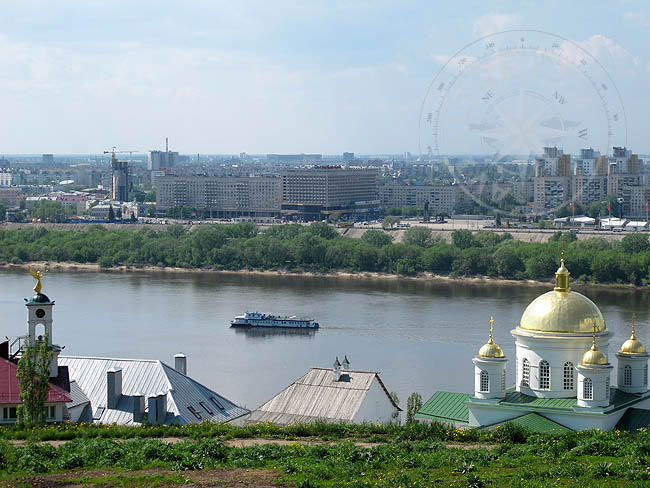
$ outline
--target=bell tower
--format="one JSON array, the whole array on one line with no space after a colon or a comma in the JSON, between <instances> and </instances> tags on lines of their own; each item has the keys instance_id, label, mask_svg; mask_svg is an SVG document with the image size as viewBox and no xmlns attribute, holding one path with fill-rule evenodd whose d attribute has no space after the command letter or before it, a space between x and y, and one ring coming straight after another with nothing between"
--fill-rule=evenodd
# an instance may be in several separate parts
<instances>
[{"instance_id":1,"label":"bell tower","mask_svg":"<svg viewBox=\"0 0 650 488\"><path fill-rule=\"evenodd\" d=\"M37 293L29 300L26 299L28 331L26 343L29 347L34 347L41 343L47 336L47 345L54 353L52 361L50 365L50 377L54 377L58 376L58 357L62 347L53 344L53 333L52 329L53 319L53 307L56 303L40 291L42 291L41 279L43 275L41 271L36 272L30 267L30 274L37 279L37 283L33 290Z\"/></svg>"}]
</instances>

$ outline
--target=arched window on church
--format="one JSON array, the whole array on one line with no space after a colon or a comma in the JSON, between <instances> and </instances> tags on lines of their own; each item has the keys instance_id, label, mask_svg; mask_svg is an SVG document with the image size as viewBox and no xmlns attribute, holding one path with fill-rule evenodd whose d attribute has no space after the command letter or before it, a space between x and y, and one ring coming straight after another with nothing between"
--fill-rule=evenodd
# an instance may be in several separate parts
<instances>
[{"instance_id":1,"label":"arched window on church","mask_svg":"<svg viewBox=\"0 0 650 488\"><path fill-rule=\"evenodd\" d=\"M624 386L631 386L632 384L632 369L630 365L626 365L624 368Z\"/></svg>"},{"instance_id":2,"label":"arched window on church","mask_svg":"<svg viewBox=\"0 0 650 488\"><path fill-rule=\"evenodd\" d=\"M546 360L542 360L539 365L539 388L547 390L550 389L550 368L549 364Z\"/></svg>"},{"instance_id":3,"label":"arched window on church","mask_svg":"<svg viewBox=\"0 0 650 488\"><path fill-rule=\"evenodd\" d=\"M489 392L489 375L487 371L483 370L482 370L480 374L480 391L483 392Z\"/></svg>"},{"instance_id":4,"label":"arched window on church","mask_svg":"<svg viewBox=\"0 0 650 488\"><path fill-rule=\"evenodd\" d=\"M522 374L521 385L524 386L529 386L530 372L530 366L529 362L525 357L522 362Z\"/></svg>"},{"instance_id":5,"label":"arched window on church","mask_svg":"<svg viewBox=\"0 0 650 488\"><path fill-rule=\"evenodd\" d=\"M574 366L572 362L565 362L563 370L563 382L564 390L574 390Z\"/></svg>"},{"instance_id":6,"label":"arched window on church","mask_svg":"<svg viewBox=\"0 0 650 488\"><path fill-rule=\"evenodd\" d=\"M589 378L585 378L583 382L583 396L585 400L592 400L593 398L593 389L592 380Z\"/></svg>"}]
</instances>

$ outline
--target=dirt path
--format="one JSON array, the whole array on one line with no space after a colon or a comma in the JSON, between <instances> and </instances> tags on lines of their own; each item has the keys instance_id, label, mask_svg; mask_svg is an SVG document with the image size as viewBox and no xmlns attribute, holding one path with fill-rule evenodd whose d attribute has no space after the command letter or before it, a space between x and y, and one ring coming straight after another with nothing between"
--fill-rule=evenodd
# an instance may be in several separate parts
<instances>
[{"instance_id":1,"label":"dirt path","mask_svg":"<svg viewBox=\"0 0 650 488\"><path fill-rule=\"evenodd\" d=\"M159 469L131 472L115 472L99 470L85 471L74 471L21 479L19 483L38 488L53 487L80 487L90 485L108 487L149 486L173 486L208 487L231 487L266 488L289 487L294 485L276 482L279 475L276 471L257 469L230 469L176 472ZM0 486L14 486L14 483L4 483Z\"/></svg>"},{"instance_id":2,"label":"dirt path","mask_svg":"<svg viewBox=\"0 0 650 488\"><path fill-rule=\"evenodd\" d=\"M238 438L225 440L223 444L229 447L242 448L247 447L273 444L281 446L287 446L297 444L308 446L313 445L325 445L332 446L342 441L325 441L315 438L299 438L295 440L279 439L253 438ZM497 446L490 444L450 443L444 445L448 448L466 449L493 449ZM145 440L158 440L162 442L177 443L193 439L185 437L166 437L164 438L148 438ZM355 446L365 448L371 448L386 444L378 442L352 441ZM59 447L70 441L67 440L48 440L41 443ZM10 442L17 446L26 446L28 442L25 440L11 440ZM127 439L116 438L115 440L119 442Z\"/></svg>"}]
</instances>

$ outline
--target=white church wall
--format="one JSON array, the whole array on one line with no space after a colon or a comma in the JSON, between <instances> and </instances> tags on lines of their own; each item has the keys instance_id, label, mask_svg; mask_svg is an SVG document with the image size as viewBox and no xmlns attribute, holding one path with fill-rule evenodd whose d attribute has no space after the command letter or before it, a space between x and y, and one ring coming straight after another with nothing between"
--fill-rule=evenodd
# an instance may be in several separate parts
<instances>
[{"instance_id":1,"label":"white church wall","mask_svg":"<svg viewBox=\"0 0 650 488\"><path fill-rule=\"evenodd\" d=\"M516 340L516 369L517 373L516 384L517 391L533 396L545 398L570 398L576 396L577 376L574 371L573 383L575 388L568 390L564 390L564 364L570 361L574 367L578 365L585 352L592 346L592 335L563 336L551 335L544 337L539 335L529 336L513 330L513 335ZM540 363L544 360L549 363L550 371L550 389L540 389ZM609 340L613 333L606 331L597 336L597 345L600 350L607 354ZM522 378L523 372L522 363L524 359L528 360L530 367L530 382L528 387L522 385Z\"/></svg>"}]
</instances>

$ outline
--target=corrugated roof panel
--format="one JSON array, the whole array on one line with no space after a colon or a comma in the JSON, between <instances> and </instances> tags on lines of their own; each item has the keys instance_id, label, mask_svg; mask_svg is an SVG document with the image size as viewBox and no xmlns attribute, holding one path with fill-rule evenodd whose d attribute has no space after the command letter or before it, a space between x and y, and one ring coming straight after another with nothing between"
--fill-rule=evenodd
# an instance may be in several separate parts
<instances>
[{"instance_id":1,"label":"corrugated roof panel","mask_svg":"<svg viewBox=\"0 0 650 488\"><path fill-rule=\"evenodd\" d=\"M536 413L530 413L508 421L508 423L513 423L519 425L535 432L546 433L563 433L570 432L573 430L542 416Z\"/></svg>"},{"instance_id":2,"label":"corrugated roof panel","mask_svg":"<svg viewBox=\"0 0 650 488\"><path fill-rule=\"evenodd\" d=\"M376 372L344 371L343 381L334 381L332 369L324 368L311 368L308 372L253 412L245 421L250 422L260 422L269 421L282 424L310 421L317 419L321 419L329 421L344 421L351 422L358 412L374 379L378 377Z\"/></svg>"},{"instance_id":3,"label":"corrugated roof panel","mask_svg":"<svg viewBox=\"0 0 650 488\"><path fill-rule=\"evenodd\" d=\"M422 407L417 413L418 416L435 417L452 421L469 422L469 411L466 402L472 395L463 393L443 392L436 392Z\"/></svg>"},{"instance_id":4,"label":"corrugated roof panel","mask_svg":"<svg viewBox=\"0 0 650 488\"><path fill-rule=\"evenodd\" d=\"M122 368L122 396L115 409L105 409L98 422L105 423L133 424L133 394L143 393L146 397L155 395L161 392L167 392L167 413L166 423L194 423L204 420L212 420L216 422L226 422L245 415L248 411L160 361L102 358L68 357L59 357L59 364L69 367L70 377L90 400L94 411L99 407L105 407L107 386L106 372L113 367ZM210 397L216 397L226 410L213 409L213 415L203 412L199 420L186 407L191 406L200 411L199 401L210 402Z\"/></svg>"},{"instance_id":5,"label":"corrugated roof panel","mask_svg":"<svg viewBox=\"0 0 650 488\"><path fill-rule=\"evenodd\" d=\"M638 429L650 427L650 410L645 409L629 408L618 422L616 428L620 430L634 431Z\"/></svg>"}]
</instances>

